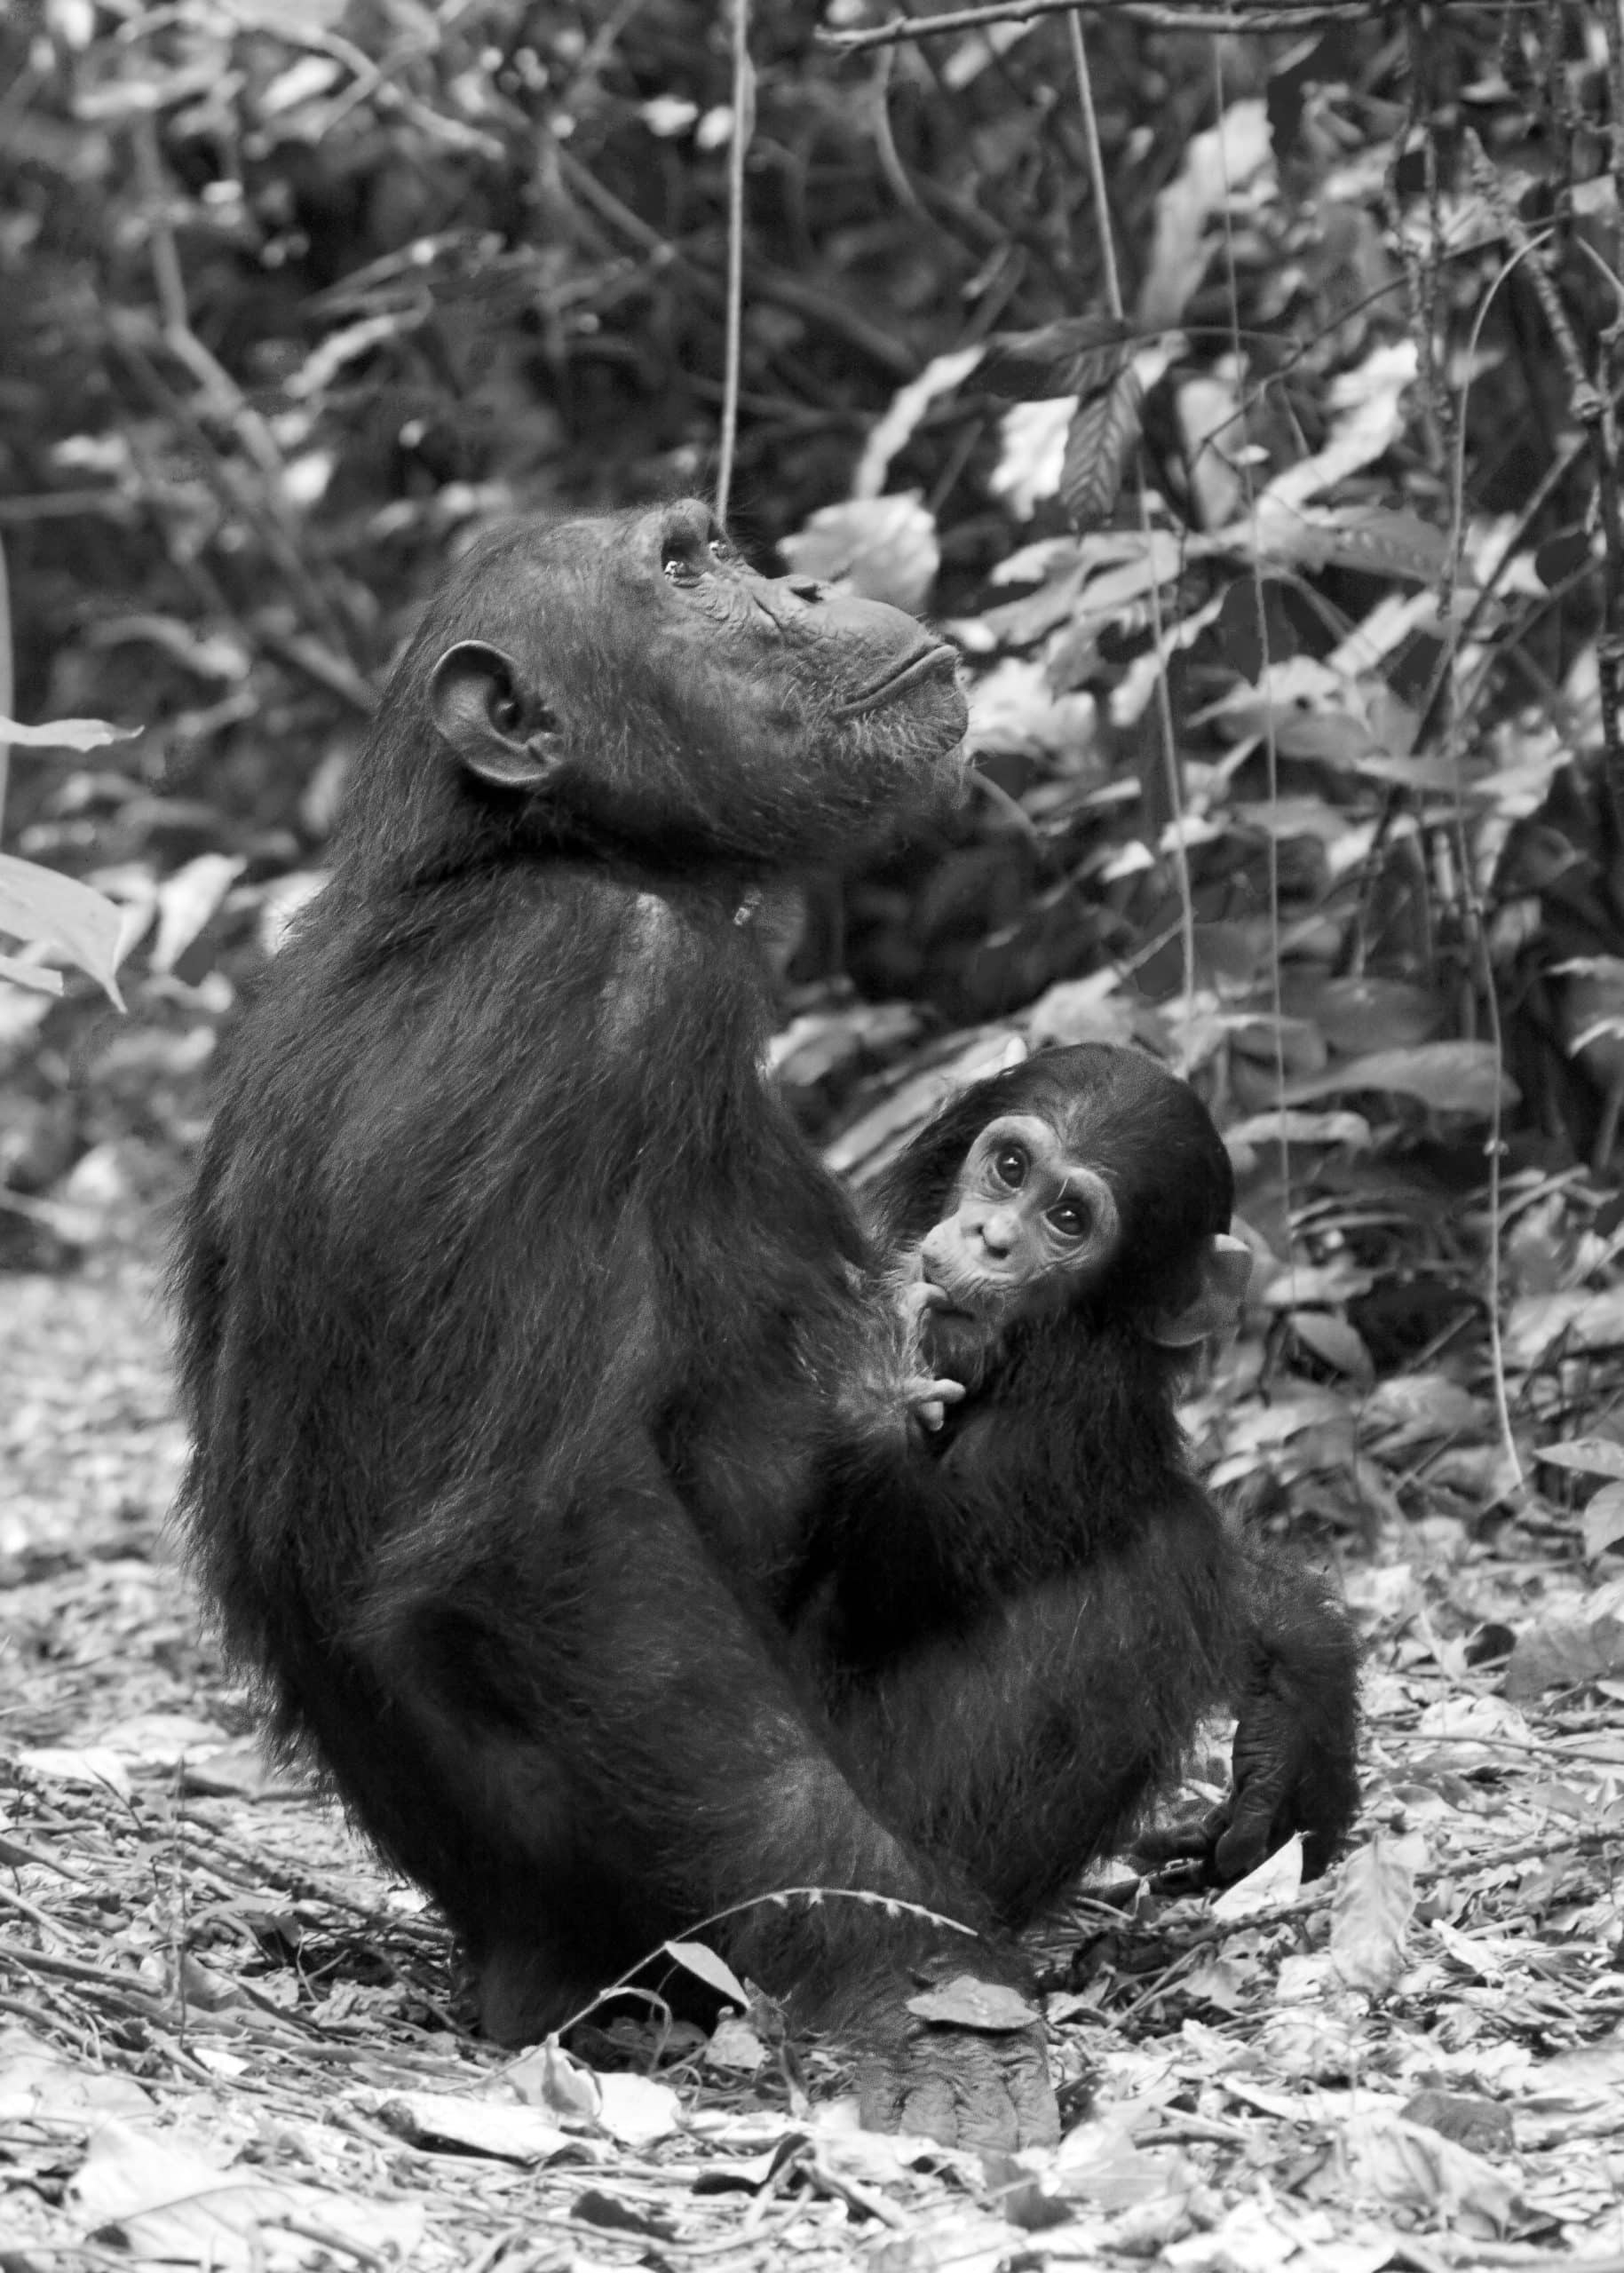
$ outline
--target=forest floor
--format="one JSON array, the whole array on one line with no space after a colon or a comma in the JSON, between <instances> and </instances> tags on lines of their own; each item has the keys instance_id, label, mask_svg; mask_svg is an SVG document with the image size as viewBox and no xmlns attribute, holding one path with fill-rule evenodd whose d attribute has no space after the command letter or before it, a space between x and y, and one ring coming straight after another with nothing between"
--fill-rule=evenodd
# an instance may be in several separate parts
<instances>
[{"instance_id":1,"label":"forest floor","mask_svg":"<svg viewBox=\"0 0 1624 2273\"><path fill-rule=\"evenodd\" d=\"M1276 1877L1212 1903L1098 1888L1045 1938L1058 1990L1048 2004L1073 2126L1058 2151L994 2162L858 2132L835 2064L813 2047L787 2064L759 2014L667 2041L629 2037L622 2069L595 2073L554 2053L507 2060L460 2029L453 1952L417 1894L391 1879L328 1806L261 1761L247 1710L207 1643L162 1525L182 1453L151 1266L129 1255L80 1275L0 1279L0 2229L2 2273L75 2267L458 2269L866 2267L876 2273L1037 2273L1050 2265L1164 2263L1189 2273L1357 2273L1483 2265L1624 2269L1624 1683L1615 1680L1620 1588L1588 1582L1572 1541L1450 1511L1404 1522L1390 1507L1345 1564L1346 1587L1369 1637L1364 1816L1355 1852L1305 1896Z\"/></svg>"}]
</instances>

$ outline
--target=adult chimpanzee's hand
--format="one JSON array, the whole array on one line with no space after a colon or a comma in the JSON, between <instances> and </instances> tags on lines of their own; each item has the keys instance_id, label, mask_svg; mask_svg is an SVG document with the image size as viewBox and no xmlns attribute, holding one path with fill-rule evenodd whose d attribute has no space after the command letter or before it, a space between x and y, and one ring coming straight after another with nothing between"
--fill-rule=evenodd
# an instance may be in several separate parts
<instances>
[{"instance_id":1,"label":"adult chimpanzee's hand","mask_svg":"<svg viewBox=\"0 0 1624 2273\"><path fill-rule=\"evenodd\" d=\"M1059 2135L1058 2110L1048 2068L1042 2024L993 2031L924 2020L899 2007L891 2021L871 2035L873 2048L860 2074L860 2119L867 2128L923 2134L948 2145L976 2151L1003 2151L1054 2143Z\"/></svg>"}]
</instances>

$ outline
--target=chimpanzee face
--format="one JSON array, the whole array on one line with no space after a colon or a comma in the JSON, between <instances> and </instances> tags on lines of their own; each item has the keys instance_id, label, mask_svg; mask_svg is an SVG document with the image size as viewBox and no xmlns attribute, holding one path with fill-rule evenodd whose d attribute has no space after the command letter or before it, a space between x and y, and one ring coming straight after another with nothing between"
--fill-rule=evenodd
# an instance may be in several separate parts
<instances>
[{"instance_id":1,"label":"chimpanzee face","mask_svg":"<svg viewBox=\"0 0 1624 2273\"><path fill-rule=\"evenodd\" d=\"M429 616L403 667L396 703L423 703L434 730L427 748L448 751L465 793L433 821L442 837L457 816L555 836L583 831L602 843L669 856L691 867L707 854L768 867L855 854L957 795L967 712L954 648L903 611L800 576L763 577L743 561L707 506L690 499L655 511L532 527L480 547ZM416 767L419 737L404 745Z\"/></svg>"},{"instance_id":2,"label":"chimpanzee face","mask_svg":"<svg viewBox=\"0 0 1624 2273\"><path fill-rule=\"evenodd\" d=\"M920 1254L926 1277L947 1298L930 1316L931 1347L940 1358L972 1334L979 1343L1019 1317L1060 1307L1097 1281L1109 1265L1120 1243L1120 1219L1113 1189L1097 1168L1076 1157L1050 1121L1034 1113L1000 1114L975 1137L956 1181L948 1214L924 1237Z\"/></svg>"}]
</instances>

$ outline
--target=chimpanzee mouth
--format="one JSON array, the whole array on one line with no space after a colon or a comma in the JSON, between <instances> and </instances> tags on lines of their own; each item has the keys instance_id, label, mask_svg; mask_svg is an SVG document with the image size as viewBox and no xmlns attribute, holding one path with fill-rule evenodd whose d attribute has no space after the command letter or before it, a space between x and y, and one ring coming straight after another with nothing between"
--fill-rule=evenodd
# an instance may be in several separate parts
<instances>
[{"instance_id":1,"label":"chimpanzee mouth","mask_svg":"<svg viewBox=\"0 0 1624 2273\"><path fill-rule=\"evenodd\" d=\"M836 716L848 718L883 707L929 677L939 674L951 678L957 669L958 651L947 643L935 642L860 694L838 706Z\"/></svg>"}]
</instances>

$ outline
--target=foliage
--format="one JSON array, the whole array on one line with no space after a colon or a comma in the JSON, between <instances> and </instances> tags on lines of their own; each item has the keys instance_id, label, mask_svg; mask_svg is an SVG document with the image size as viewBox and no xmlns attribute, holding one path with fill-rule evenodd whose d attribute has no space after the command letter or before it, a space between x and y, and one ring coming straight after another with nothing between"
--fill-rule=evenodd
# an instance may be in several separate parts
<instances>
[{"instance_id":1,"label":"foliage","mask_svg":"<svg viewBox=\"0 0 1624 2273\"><path fill-rule=\"evenodd\" d=\"M1604 1298L1617 1206L1574 1168L1612 1168L1624 1100L1624 952L1617 737L1619 208L1604 29L1561 3L1216 38L1112 12L892 39L851 9L754 12L738 517L802 569L947 613L973 670L977 790L955 828L879 871L820 890L788 926L780 1071L807 1121L860 1176L902 1137L950 1077L1039 1040L1136 1035L1191 1069L1227 1124L1264 1268L1263 1382L1351 1396L1410 1364L1475 1397L1485 1307ZM315 883L337 787L380 673L446 551L494 517L705 486L719 417L725 311L729 28L704 0L571 11L487 0L453 11L355 0L165 7L54 0L11 24L0 262L23 319L0 338L22 714L83 710L147 725L133 765L20 759L18 851L95 880L124 905L131 999L179 1102L238 982ZM1565 1424L1569 1338L1539 1341L1519 1309L1495 1380ZM28 1102L48 1122L67 1082L80 1145L97 1137L101 1092L38 1014ZM1225 1452L1302 1485L1283 1438ZM1503 1489L1509 1440L1484 1452L1473 1491Z\"/></svg>"}]
</instances>

